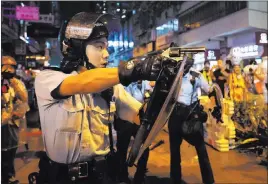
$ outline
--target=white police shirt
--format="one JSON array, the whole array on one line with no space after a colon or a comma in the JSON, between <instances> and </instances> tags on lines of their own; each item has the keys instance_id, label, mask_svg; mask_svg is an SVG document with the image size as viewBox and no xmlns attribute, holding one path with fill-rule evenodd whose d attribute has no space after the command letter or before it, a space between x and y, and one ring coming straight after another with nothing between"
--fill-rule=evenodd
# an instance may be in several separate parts
<instances>
[{"instance_id":1,"label":"white police shirt","mask_svg":"<svg viewBox=\"0 0 268 184\"><path fill-rule=\"evenodd\" d=\"M35 87L39 110L44 146L49 158L56 162L66 164L91 160L93 157L106 155L109 151L109 134L108 125L109 113L110 115L110 122L113 122L115 112L122 119L133 123L133 119L137 114L142 104L137 101L129 94L125 91L123 85L118 85L114 86L114 102L111 102L110 107L110 114L106 101L98 94L74 95L66 99L57 100L52 98L51 93L55 88L61 84L64 79L71 75L77 75L77 73L66 74L60 71L44 70L39 73L35 80Z\"/></svg>"},{"instance_id":2,"label":"white police shirt","mask_svg":"<svg viewBox=\"0 0 268 184\"><path fill-rule=\"evenodd\" d=\"M144 103L144 97L146 90L151 91L153 90L151 86L149 85L149 81L142 81L141 88L142 89L139 89L138 84L137 82L131 83L129 86L125 88L132 96L133 97L137 100L142 103Z\"/></svg>"},{"instance_id":3,"label":"white police shirt","mask_svg":"<svg viewBox=\"0 0 268 184\"><path fill-rule=\"evenodd\" d=\"M189 71L182 79L181 89L180 89L177 101L186 105L190 105L192 101L192 103L196 102L198 99L197 89L200 88L204 90L204 92L208 93L210 89L210 87L208 83L200 72L195 70L192 68L189 70L194 72L199 73L199 77L196 77L195 79L195 83L194 87L191 83L192 76Z\"/></svg>"}]
</instances>

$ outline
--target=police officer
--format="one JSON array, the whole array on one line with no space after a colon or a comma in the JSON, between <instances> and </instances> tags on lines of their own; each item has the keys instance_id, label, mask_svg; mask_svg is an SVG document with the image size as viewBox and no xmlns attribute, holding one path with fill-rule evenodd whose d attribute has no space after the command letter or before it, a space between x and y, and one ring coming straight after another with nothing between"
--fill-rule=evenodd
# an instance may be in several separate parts
<instances>
[{"instance_id":1,"label":"police officer","mask_svg":"<svg viewBox=\"0 0 268 184\"><path fill-rule=\"evenodd\" d=\"M185 71L183 75L181 87L175 108L174 109L169 120L168 127L169 131L170 147L171 158L170 175L173 184L181 184L182 182L181 162L180 147L183 139L184 139L195 147L197 152L200 167L203 181L203 183L208 184L214 183L214 179L207 152L204 141L202 127L202 123L206 121L207 116L199 104L197 94L197 88L202 88L207 94L210 90L210 87L200 72L195 71L192 67L194 61L189 59L185 67Z\"/></svg>"},{"instance_id":2,"label":"police officer","mask_svg":"<svg viewBox=\"0 0 268 184\"><path fill-rule=\"evenodd\" d=\"M115 121L115 128L117 132L117 149L119 157L119 181L122 182L126 183L130 183L130 179L128 177L128 167L126 161L128 148L132 135L134 138L139 128L139 126L123 120L122 120L118 118ZM149 97L149 91L152 92L153 88L149 85L149 81L145 81L139 80L139 81L132 83L127 87L126 86L126 91L133 97L141 103L144 103L144 100ZM137 170L134 176L133 183L140 184L144 182L147 169L147 163L149 155L149 149L146 149L142 156L138 162L137 166ZM145 95L147 94L148 96Z\"/></svg>"},{"instance_id":3,"label":"police officer","mask_svg":"<svg viewBox=\"0 0 268 184\"><path fill-rule=\"evenodd\" d=\"M138 112L142 104L137 101L127 93L122 85L117 85L120 83L127 86L132 82L139 80L155 80L163 64L173 62L161 57L154 57L148 58L141 62L131 61L124 63L120 63L119 68L105 68L107 64L107 59L109 55L107 51L108 31L115 28L115 24L109 15L102 15L82 12L75 15L61 27L61 49L64 57L59 71L47 69L40 72L35 81L36 94L39 108L44 145L47 155L53 164L67 166L66 172L64 176L72 176L70 180L75 180L80 181L80 178L88 179L91 160L97 160L110 153L109 144L109 128L108 124L112 123L115 114L124 120L139 123ZM112 86L114 90L109 90Z\"/></svg>"},{"instance_id":4,"label":"police officer","mask_svg":"<svg viewBox=\"0 0 268 184\"><path fill-rule=\"evenodd\" d=\"M18 183L15 177L15 172L14 163L16 152L19 142L19 128L22 121L28 108L28 96L27 91L22 81L15 78L15 68L17 64L14 58L10 56L2 56L1 81L1 140L1 144L2 162L1 166L2 172L1 174L2 178L2 183Z\"/></svg>"},{"instance_id":5,"label":"police officer","mask_svg":"<svg viewBox=\"0 0 268 184\"><path fill-rule=\"evenodd\" d=\"M126 88L127 92L128 92L137 100L142 103L144 103L144 100L150 96L150 94L153 90L154 89L150 86L149 81L144 81L140 80L131 84Z\"/></svg>"}]
</instances>

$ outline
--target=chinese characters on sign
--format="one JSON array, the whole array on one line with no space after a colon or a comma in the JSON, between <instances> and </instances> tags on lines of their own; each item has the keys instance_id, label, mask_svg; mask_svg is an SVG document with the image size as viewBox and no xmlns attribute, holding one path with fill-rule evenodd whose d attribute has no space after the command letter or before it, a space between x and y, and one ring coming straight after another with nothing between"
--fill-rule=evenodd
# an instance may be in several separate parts
<instances>
[{"instance_id":1,"label":"chinese characters on sign","mask_svg":"<svg viewBox=\"0 0 268 184\"><path fill-rule=\"evenodd\" d=\"M243 58L254 57L256 57L261 56L262 52L261 46L255 45L246 45L248 46L238 47L234 47L233 50L233 55L236 56Z\"/></svg>"},{"instance_id":2,"label":"chinese characters on sign","mask_svg":"<svg viewBox=\"0 0 268 184\"><path fill-rule=\"evenodd\" d=\"M20 6L16 6L16 19L19 20L39 20L39 7L35 7L23 6L25 7Z\"/></svg>"},{"instance_id":3,"label":"chinese characters on sign","mask_svg":"<svg viewBox=\"0 0 268 184\"><path fill-rule=\"evenodd\" d=\"M268 36L267 32L256 32L255 36L256 38L256 44L260 45L264 45L268 44L268 38L267 34Z\"/></svg>"}]
</instances>

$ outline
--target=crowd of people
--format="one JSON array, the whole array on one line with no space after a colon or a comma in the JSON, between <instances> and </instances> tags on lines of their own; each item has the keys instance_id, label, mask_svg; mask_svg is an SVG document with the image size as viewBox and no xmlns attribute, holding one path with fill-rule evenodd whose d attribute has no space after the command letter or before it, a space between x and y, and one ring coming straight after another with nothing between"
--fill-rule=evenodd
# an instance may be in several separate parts
<instances>
[{"instance_id":1,"label":"crowd of people","mask_svg":"<svg viewBox=\"0 0 268 184\"><path fill-rule=\"evenodd\" d=\"M235 112L232 118L236 123L240 124L243 128L247 127L256 132L259 126L263 126L267 128L267 124L263 121L257 122L256 117L256 112L262 119L267 117L267 57L263 57L262 62L258 64L254 59L250 60L249 64L243 67L243 60L239 59L231 61L232 60L221 61L223 60L218 60L216 65L211 67L209 61L204 61L204 68L200 71L210 86L214 83L218 84L223 94L224 98L228 99L234 102L235 108ZM243 121L249 118L250 122L250 126Z\"/></svg>"}]
</instances>

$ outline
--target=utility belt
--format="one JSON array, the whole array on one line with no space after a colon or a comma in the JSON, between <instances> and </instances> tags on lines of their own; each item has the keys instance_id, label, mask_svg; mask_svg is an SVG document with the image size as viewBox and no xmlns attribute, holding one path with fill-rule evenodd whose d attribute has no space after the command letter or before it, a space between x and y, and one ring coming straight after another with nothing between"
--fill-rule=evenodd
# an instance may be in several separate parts
<instances>
[{"instance_id":1,"label":"utility belt","mask_svg":"<svg viewBox=\"0 0 268 184\"><path fill-rule=\"evenodd\" d=\"M175 107L175 111L177 112L182 110L185 111L189 111L193 108L198 105L198 101L194 102L192 104L188 105L185 104L180 102L176 102Z\"/></svg>"},{"instance_id":2,"label":"utility belt","mask_svg":"<svg viewBox=\"0 0 268 184\"><path fill-rule=\"evenodd\" d=\"M81 162L72 164L63 164L55 162L46 157L47 158L44 158L40 159L39 165L40 169L40 173L43 178L40 178L40 182L38 183L46 183L43 181L48 181L48 183L56 183L60 181L66 181L66 183L69 183L70 181L74 183L81 181L90 181L95 184L95 183L99 183L104 180L106 169L107 171L107 163L105 158L104 157L100 159L85 162ZM47 173L47 175L45 174L43 173Z\"/></svg>"},{"instance_id":3,"label":"utility belt","mask_svg":"<svg viewBox=\"0 0 268 184\"><path fill-rule=\"evenodd\" d=\"M68 177L69 177L71 181L76 181L80 179L85 179L89 177L89 171L91 168L90 166L94 164L91 162L83 162L79 163L71 164L67 165L68 169Z\"/></svg>"},{"instance_id":4,"label":"utility belt","mask_svg":"<svg viewBox=\"0 0 268 184\"><path fill-rule=\"evenodd\" d=\"M197 115L198 119L202 122L206 122L207 120L207 113L202 109L204 109L202 105L199 104L199 101L196 101L189 105L183 104L184 103L177 102L174 109L176 114L179 114L184 117L184 121L187 120L194 118L195 115Z\"/></svg>"}]
</instances>

